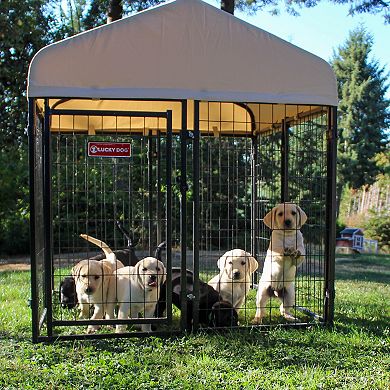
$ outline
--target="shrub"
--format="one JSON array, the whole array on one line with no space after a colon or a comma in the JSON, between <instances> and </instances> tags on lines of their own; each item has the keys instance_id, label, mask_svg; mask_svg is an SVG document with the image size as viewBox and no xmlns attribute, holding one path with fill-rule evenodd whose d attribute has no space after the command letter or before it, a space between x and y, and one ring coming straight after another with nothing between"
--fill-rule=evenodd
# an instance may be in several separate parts
<instances>
[{"instance_id":1,"label":"shrub","mask_svg":"<svg viewBox=\"0 0 390 390\"><path fill-rule=\"evenodd\" d=\"M382 213L370 211L370 216L367 220L365 224L365 237L368 238L377 240L379 247L383 252L388 253L390 252L390 212L384 212Z\"/></svg>"}]
</instances>

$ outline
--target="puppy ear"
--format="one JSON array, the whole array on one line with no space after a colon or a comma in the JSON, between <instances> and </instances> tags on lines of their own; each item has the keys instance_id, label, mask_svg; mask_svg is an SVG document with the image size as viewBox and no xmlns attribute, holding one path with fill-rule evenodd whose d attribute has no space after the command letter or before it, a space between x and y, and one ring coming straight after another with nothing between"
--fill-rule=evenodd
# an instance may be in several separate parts
<instances>
[{"instance_id":1,"label":"puppy ear","mask_svg":"<svg viewBox=\"0 0 390 390\"><path fill-rule=\"evenodd\" d=\"M161 276L161 280L160 287L166 280L166 269L164 265L160 260L158 263L160 268L162 269L163 273Z\"/></svg>"},{"instance_id":2,"label":"puppy ear","mask_svg":"<svg viewBox=\"0 0 390 390\"><path fill-rule=\"evenodd\" d=\"M307 216L305 212L297 205L297 210L299 215L299 219L298 228L299 229L305 224L307 220Z\"/></svg>"},{"instance_id":3,"label":"puppy ear","mask_svg":"<svg viewBox=\"0 0 390 390\"><path fill-rule=\"evenodd\" d=\"M263 219L264 224L271 229L275 228L274 227L275 216L277 207L274 207L271 211L266 214Z\"/></svg>"},{"instance_id":4,"label":"puppy ear","mask_svg":"<svg viewBox=\"0 0 390 390\"><path fill-rule=\"evenodd\" d=\"M102 270L102 274L103 276L107 276L111 274L112 273L112 269L110 265L109 264L100 262Z\"/></svg>"},{"instance_id":5,"label":"puppy ear","mask_svg":"<svg viewBox=\"0 0 390 390\"><path fill-rule=\"evenodd\" d=\"M134 267L134 272L137 278L137 281L140 286L144 285L143 284L142 281L142 276L140 272L140 270L143 264L143 260L139 260Z\"/></svg>"},{"instance_id":6,"label":"puppy ear","mask_svg":"<svg viewBox=\"0 0 390 390\"><path fill-rule=\"evenodd\" d=\"M249 259L249 268L250 274L251 274L256 271L258 267L258 263L256 259L254 257L250 256Z\"/></svg>"},{"instance_id":7,"label":"puppy ear","mask_svg":"<svg viewBox=\"0 0 390 390\"><path fill-rule=\"evenodd\" d=\"M225 268L226 258L226 254L223 255L219 258L217 262L217 266L219 270L223 270Z\"/></svg>"},{"instance_id":8,"label":"puppy ear","mask_svg":"<svg viewBox=\"0 0 390 390\"><path fill-rule=\"evenodd\" d=\"M77 271L77 265L76 265L72 267L71 272L72 277L76 277Z\"/></svg>"},{"instance_id":9,"label":"puppy ear","mask_svg":"<svg viewBox=\"0 0 390 390\"><path fill-rule=\"evenodd\" d=\"M74 266L71 271L72 276L76 279L80 276L80 274L81 268L83 264L84 263L80 262Z\"/></svg>"}]
</instances>

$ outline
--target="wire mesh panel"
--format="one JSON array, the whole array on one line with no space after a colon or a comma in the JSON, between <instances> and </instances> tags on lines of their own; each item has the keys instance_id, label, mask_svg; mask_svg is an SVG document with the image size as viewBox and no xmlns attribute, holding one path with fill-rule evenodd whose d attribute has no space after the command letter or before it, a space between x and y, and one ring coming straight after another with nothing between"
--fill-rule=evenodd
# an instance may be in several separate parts
<instances>
[{"instance_id":1,"label":"wire mesh panel","mask_svg":"<svg viewBox=\"0 0 390 390\"><path fill-rule=\"evenodd\" d=\"M282 324L305 325L316 321L327 322L332 315L332 238L334 178L334 135L329 107L274 104L182 101L174 119L177 126L172 136L170 113L66 110L50 109L45 102L43 115L37 113L30 125L31 141L32 213L34 238L33 287L33 319L36 335L42 334L44 327L49 338L83 335L88 331L106 337L114 332L108 325L115 325L119 333L138 335L137 326L144 332L151 330L167 334L185 329L266 326ZM93 301L80 302L79 282L83 278L103 279L114 293ZM134 271L140 260L151 256L162 260L152 265L157 279L149 279L149 265L143 263L140 270ZM132 286L142 281L157 292L152 298L135 291ZM95 262L102 264L108 260L114 269L107 273L94 270ZM194 128L188 131L187 110L193 112ZM66 288L70 289L74 297L66 302ZM112 261L111 250L121 263Z\"/></svg>"},{"instance_id":2,"label":"wire mesh panel","mask_svg":"<svg viewBox=\"0 0 390 390\"><path fill-rule=\"evenodd\" d=\"M154 248L161 242L165 232L162 221L165 216L162 202L164 194L157 186L156 171L157 160L153 150L156 139L147 136L115 134L92 136L76 134L58 134L52 135L52 161L53 233L55 237L54 254L59 255L63 253L74 255L73 250L90 250L89 256L100 250L85 244L76 233L83 233L97 237L111 245L116 249L127 245L126 237L116 228L116 221L122 221L137 241L138 248L142 248L140 256L154 253ZM88 147L99 148L121 147L131 149L129 158L116 158L88 155Z\"/></svg>"},{"instance_id":3,"label":"wire mesh panel","mask_svg":"<svg viewBox=\"0 0 390 390\"><path fill-rule=\"evenodd\" d=\"M235 314L225 316L226 323L219 322L217 326L250 326L254 324L270 325L275 324L304 324L323 320L324 302L326 213L327 179L327 148L328 112L327 108L292 105L205 103L201 101L199 121L200 134L199 181L199 267L200 288L199 295L199 319L205 318L201 313L205 308L204 298L205 282L219 293L219 301L228 301L233 307L238 316L238 323L234 319ZM286 253L286 239L281 245L280 258L272 260L271 270L265 265L271 243L272 226L265 223L265 217L276 205L287 202L296 204L309 217L299 233L299 228L281 227L286 231L293 232L295 243L291 245L297 250L299 234L303 235L302 253L298 260ZM263 304L257 291L263 288L266 273L270 274L261 320L257 319L259 306ZM213 111L219 113L219 121L209 119ZM215 323L203 323L200 319L200 327L216 327ZM275 284L275 277L280 285L280 290L269 287ZM281 265L281 270L277 272L277 264ZM291 268L285 265L291 260Z\"/></svg>"},{"instance_id":4,"label":"wire mesh panel","mask_svg":"<svg viewBox=\"0 0 390 390\"><path fill-rule=\"evenodd\" d=\"M237 295L237 289L250 290L251 276L257 267L257 262L251 254L253 232L251 223L252 201L251 185L253 178L251 168L252 164L253 138L250 116L238 106L230 104L201 102L200 107L199 125L201 129L199 152L199 275L200 282L199 305L199 325L203 327L238 327L238 312L241 324L248 324L250 317L250 297L244 292ZM210 120L214 112L218 112L218 120Z\"/></svg>"},{"instance_id":5,"label":"wire mesh panel","mask_svg":"<svg viewBox=\"0 0 390 390\"><path fill-rule=\"evenodd\" d=\"M325 244L328 231L326 226L327 192L327 145L328 123L327 109L323 108L317 109L313 108L305 118L298 118L292 122L289 128L289 152L288 156L289 190L290 200L300 205L305 211L308 216L308 221L302 228L302 233L305 239L306 255L305 261L298 270L297 285L297 307L304 313L313 317L320 316L323 320L324 312L325 272L326 268Z\"/></svg>"},{"instance_id":6,"label":"wire mesh panel","mask_svg":"<svg viewBox=\"0 0 390 390\"><path fill-rule=\"evenodd\" d=\"M155 319L155 309L162 283L171 278L171 151L172 139L169 113L151 113L103 114L99 117L88 113L83 114L87 130L69 126L79 114L51 110L50 153L46 153L43 160L50 161L50 202L45 207L50 216L50 226L40 225L51 236L50 265L46 260L45 273L51 275L39 289L39 294L45 293L47 297L46 305L50 308L43 324L47 326L48 336L73 336L87 333L94 333L101 327L100 333L113 333L107 326L116 324L116 332L129 332L137 324L141 324L142 330L151 331L151 324L170 324L172 315L170 299L165 302L164 313ZM111 129L94 132L89 130L91 121L114 122L128 121L128 131ZM42 193L39 175L35 175L36 193ZM154 115L153 131L146 124L148 118ZM137 126L132 127L133 116L137 121ZM39 222L39 213L36 212L35 222Z\"/></svg>"},{"instance_id":7,"label":"wire mesh panel","mask_svg":"<svg viewBox=\"0 0 390 390\"><path fill-rule=\"evenodd\" d=\"M258 147L256 159L257 193L256 205L258 212L257 226L260 233L257 237L257 255L260 259L259 278L261 286L265 273L270 273L268 296L262 301L266 301L261 320L256 322L261 324L289 323L298 324L324 320L325 284L326 267L325 244L327 231L325 219L328 210L327 199L327 185L328 181L327 160L328 110L324 107L312 107L288 106L289 115L280 124L274 125L267 131L259 134L257 142ZM285 226L271 226L266 224L266 217L277 204L286 204L280 209L274 210L276 214L272 216L272 220L280 212L287 216L289 203L299 205L307 217L307 222L296 228L296 232L300 230L303 236L304 244L302 256L291 262L295 269L292 273L293 277L288 274L290 268L285 265L290 256L284 251L289 245ZM283 242L278 249L276 241L270 241L272 232L279 229L283 234ZM296 233L293 248L299 247L298 233ZM282 313L287 304L291 315ZM268 269L266 258L272 259L269 264L272 270ZM275 278L281 278L280 282L276 283ZM300 218L299 212L293 219ZM273 287L279 285L279 292ZM266 250L272 249L272 254ZM285 290L291 288L290 292ZM281 269L277 268L282 264Z\"/></svg>"}]
</instances>

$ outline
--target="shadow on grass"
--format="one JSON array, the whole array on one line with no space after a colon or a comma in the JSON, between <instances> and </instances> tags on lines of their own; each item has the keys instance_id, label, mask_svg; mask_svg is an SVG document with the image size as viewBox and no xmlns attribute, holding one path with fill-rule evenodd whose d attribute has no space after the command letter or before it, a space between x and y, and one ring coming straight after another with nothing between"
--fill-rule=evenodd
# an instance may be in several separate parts
<instances>
[{"instance_id":1,"label":"shadow on grass","mask_svg":"<svg viewBox=\"0 0 390 390\"><path fill-rule=\"evenodd\" d=\"M390 284L390 256L386 255L360 255L354 255L338 257L336 259L336 280L341 280L345 281L349 280Z\"/></svg>"},{"instance_id":2,"label":"shadow on grass","mask_svg":"<svg viewBox=\"0 0 390 390\"><path fill-rule=\"evenodd\" d=\"M9 331L0 331L0 341L6 343L6 342L10 342L18 344L24 342L31 342L32 344L32 335L27 332L19 333L17 333Z\"/></svg>"},{"instance_id":3,"label":"shadow on grass","mask_svg":"<svg viewBox=\"0 0 390 390\"><path fill-rule=\"evenodd\" d=\"M349 281L361 281L388 284L390 283L390 272L382 272L378 270L370 270L358 268L354 269L350 267L346 268L346 267L341 268L336 266L336 280Z\"/></svg>"},{"instance_id":4,"label":"shadow on grass","mask_svg":"<svg viewBox=\"0 0 390 390\"><path fill-rule=\"evenodd\" d=\"M348 334L352 332L357 328L368 332L374 335L378 336L382 336L389 331L389 323L388 318L384 317L381 319L371 319L351 317L344 314L337 314L335 319L336 323L335 328L339 333Z\"/></svg>"}]
</instances>

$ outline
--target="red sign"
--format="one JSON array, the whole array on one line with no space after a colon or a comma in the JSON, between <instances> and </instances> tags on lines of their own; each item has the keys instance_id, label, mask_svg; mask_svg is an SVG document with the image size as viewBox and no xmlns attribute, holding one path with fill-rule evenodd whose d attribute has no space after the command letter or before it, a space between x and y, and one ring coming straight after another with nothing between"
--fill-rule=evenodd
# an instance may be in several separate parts
<instances>
[{"instance_id":1,"label":"red sign","mask_svg":"<svg viewBox=\"0 0 390 390\"><path fill-rule=\"evenodd\" d=\"M88 157L116 157L125 158L131 156L131 143L106 142L88 142Z\"/></svg>"}]
</instances>

